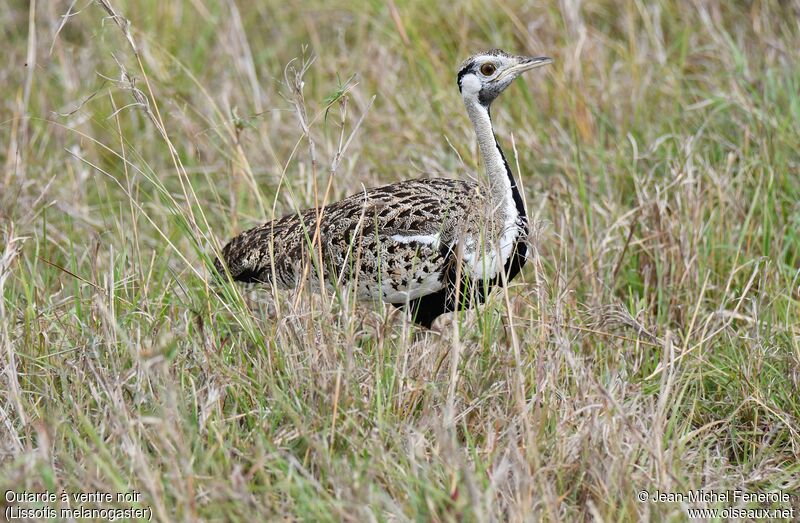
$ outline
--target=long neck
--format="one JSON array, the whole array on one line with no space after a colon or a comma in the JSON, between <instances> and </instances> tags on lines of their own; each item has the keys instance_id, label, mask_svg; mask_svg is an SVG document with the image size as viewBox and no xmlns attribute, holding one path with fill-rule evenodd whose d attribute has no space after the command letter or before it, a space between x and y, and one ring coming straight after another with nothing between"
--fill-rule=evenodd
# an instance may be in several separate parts
<instances>
[{"instance_id":1,"label":"long neck","mask_svg":"<svg viewBox=\"0 0 800 523\"><path fill-rule=\"evenodd\" d=\"M515 180L494 134L488 107L476 100L464 99L468 115L472 123L476 133L480 151L483 158L488 181L492 207L496 210L506 209L509 198L513 199L517 212L521 215L525 215L524 205Z\"/></svg>"}]
</instances>

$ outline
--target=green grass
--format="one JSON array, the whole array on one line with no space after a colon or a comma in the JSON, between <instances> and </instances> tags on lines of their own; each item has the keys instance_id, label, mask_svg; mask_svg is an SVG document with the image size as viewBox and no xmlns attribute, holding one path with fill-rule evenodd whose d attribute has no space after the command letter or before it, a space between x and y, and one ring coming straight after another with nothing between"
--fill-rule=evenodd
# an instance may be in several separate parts
<instances>
[{"instance_id":1,"label":"green grass","mask_svg":"<svg viewBox=\"0 0 800 523\"><path fill-rule=\"evenodd\" d=\"M0 74L0 362L0 491L139 492L156 520L553 520L685 520L681 504L636 501L638 491L735 490L788 492L800 514L800 86L798 7L791 2L588 1L584 2L348 2L118 1L111 7L130 21L130 39L99 4L77 3L61 28L69 2L13 1L0 9L0 43L7 58ZM519 176L536 229L532 260L506 293L497 290L482 309L439 320L439 333L420 333L387 307L357 303L347 289L336 295L280 293L274 300L254 299L227 285L209 286L206 267L221 243L244 228L321 200L330 179L330 201L382 183L433 174L462 178L479 169L476 144L455 84L456 67L469 53L490 47L555 57L555 64L518 80L492 107L500 141ZM312 58L299 93L293 71ZM309 133L302 132L297 114L305 114Z\"/></svg>"}]
</instances>

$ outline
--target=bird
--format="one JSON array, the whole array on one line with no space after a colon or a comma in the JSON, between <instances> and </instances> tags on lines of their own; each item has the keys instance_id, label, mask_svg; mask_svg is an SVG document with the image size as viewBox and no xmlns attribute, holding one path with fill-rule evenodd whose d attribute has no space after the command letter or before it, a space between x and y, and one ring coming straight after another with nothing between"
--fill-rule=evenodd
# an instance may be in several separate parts
<instances>
[{"instance_id":1,"label":"bird","mask_svg":"<svg viewBox=\"0 0 800 523\"><path fill-rule=\"evenodd\" d=\"M278 289L297 289L304 277L317 290L352 284L359 300L387 302L407 312L416 324L429 329L440 315L482 304L493 287L504 285L519 274L528 257L529 222L520 190L493 130L490 106L515 78L532 69L552 63L549 57L516 55L497 49L473 54L461 64L457 74L458 88L475 133L486 177L477 181L442 178L411 179L364 190L337 202L292 213L242 232L224 246L214 264L217 275L240 283L273 286Z\"/></svg>"}]
</instances>

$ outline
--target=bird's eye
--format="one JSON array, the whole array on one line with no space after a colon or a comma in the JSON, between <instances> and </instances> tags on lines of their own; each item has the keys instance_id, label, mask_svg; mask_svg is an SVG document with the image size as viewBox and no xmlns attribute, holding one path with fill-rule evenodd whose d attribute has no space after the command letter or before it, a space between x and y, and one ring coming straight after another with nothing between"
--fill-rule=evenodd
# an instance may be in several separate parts
<instances>
[{"instance_id":1,"label":"bird's eye","mask_svg":"<svg viewBox=\"0 0 800 523\"><path fill-rule=\"evenodd\" d=\"M485 76L491 76L496 70L496 68L494 64L490 63L484 63L480 68L480 72Z\"/></svg>"}]
</instances>

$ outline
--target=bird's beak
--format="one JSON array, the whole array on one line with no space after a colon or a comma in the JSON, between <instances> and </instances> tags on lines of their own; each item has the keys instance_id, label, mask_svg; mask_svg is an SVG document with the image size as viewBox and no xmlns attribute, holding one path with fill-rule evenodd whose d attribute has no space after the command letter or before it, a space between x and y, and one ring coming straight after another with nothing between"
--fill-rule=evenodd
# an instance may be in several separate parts
<instances>
[{"instance_id":1,"label":"bird's beak","mask_svg":"<svg viewBox=\"0 0 800 523\"><path fill-rule=\"evenodd\" d=\"M549 57L520 57L518 63L510 67L500 75L500 77L496 80L500 80L510 76L510 77L514 78L525 72L535 68L550 64L554 61Z\"/></svg>"}]
</instances>

